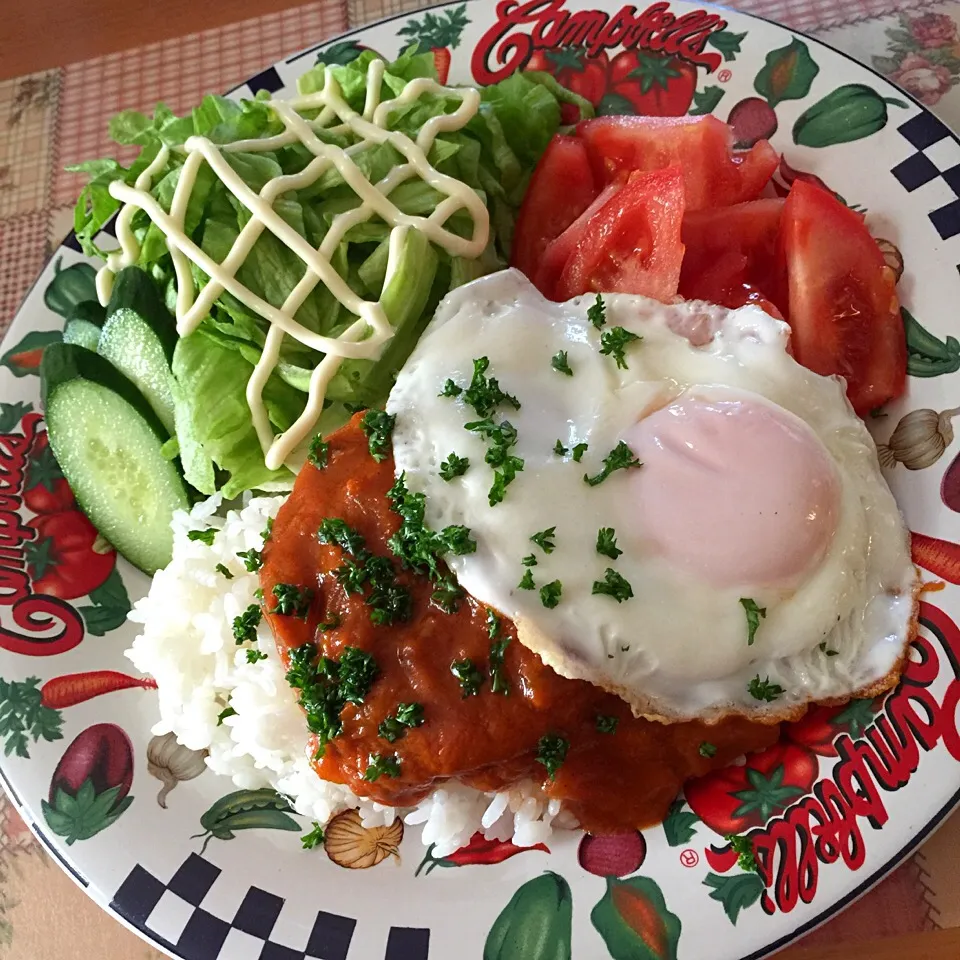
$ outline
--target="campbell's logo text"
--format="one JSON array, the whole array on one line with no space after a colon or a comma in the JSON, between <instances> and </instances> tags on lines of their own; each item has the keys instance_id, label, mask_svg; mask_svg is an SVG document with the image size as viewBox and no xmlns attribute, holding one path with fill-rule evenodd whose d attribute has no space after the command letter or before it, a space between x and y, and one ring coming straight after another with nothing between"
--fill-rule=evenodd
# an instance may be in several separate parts
<instances>
[{"instance_id":1,"label":"campbell's logo text","mask_svg":"<svg viewBox=\"0 0 960 960\"><path fill-rule=\"evenodd\" d=\"M750 833L759 872L765 886L760 903L766 913L791 911L800 903L810 903L816 894L820 867L841 860L851 870L857 870L866 862L865 823L878 830L889 820L883 795L903 787L918 768L922 752L929 752L942 742L953 758L960 761L960 735L957 724L957 708L960 697L960 630L944 612L928 603L920 603L920 620L942 643L951 667L951 680L939 701L930 688L942 668L937 647L919 635L913 647L919 659L908 661L900 684L862 736L854 740L845 732L834 743L839 757L830 777L819 780L810 794L761 828Z\"/></svg>"},{"instance_id":2,"label":"campbell's logo text","mask_svg":"<svg viewBox=\"0 0 960 960\"><path fill-rule=\"evenodd\" d=\"M0 648L19 654L43 656L60 654L78 645L84 637L84 623L82 617L70 604L56 597L32 592L31 583L24 545L35 538L36 531L22 522L21 513L25 471L29 455L35 444L42 417L35 413L27 413L20 422L21 433L0 434L0 606L9 608L15 630L0 623Z\"/></svg>"},{"instance_id":3,"label":"campbell's logo text","mask_svg":"<svg viewBox=\"0 0 960 960\"><path fill-rule=\"evenodd\" d=\"M590 57L619 46L627 50L638 49L681 58L712 72L721 64L721 54L704 50L710 35L724 29L727 24L719 15L700 10L678 15L671 12L669 2L657 2L640 11L635 5L625 5L616 13L594 10L572 11L564 10L565 0L533 0L527 3L516 0L501 0L496 7L497 20L481 38L474 51L471 65L475 80L484 85L496 83L524 66L536 50L570 47L585 48Z\"/></svg>"}]
</instances>

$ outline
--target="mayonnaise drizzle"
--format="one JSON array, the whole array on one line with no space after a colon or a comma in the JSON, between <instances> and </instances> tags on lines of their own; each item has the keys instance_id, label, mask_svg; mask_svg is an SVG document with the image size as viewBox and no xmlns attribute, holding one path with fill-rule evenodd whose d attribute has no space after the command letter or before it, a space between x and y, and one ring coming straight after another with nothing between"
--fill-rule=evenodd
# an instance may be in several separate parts
<instances>
[{"instance_id":1,"label":"mayonnaise drizzle","mask_svg":"<svg viewBox=\"0 0 960 960\"><path fill-rule=\"evenodd\" d=\"M97 276L97 297L106 305L118 270L137 262L141 250L132 229L133 214L140 208L165 235L177 280L176 313L178 334L192 334L225 290L269 322L264 348L245 390L252 418L269 469L301 466L291 460L293 452L309 436L322 411L327 388L345 358L375 360L394 333L380 301L369 301L356 294L334 268L330 260L349 229L376 216L391 227L385 289L394 273L407 229L418 230L452 255L476 259L489 241L490 223L486 205L470 186L433 168L426 157L439 133L461 130L479 110L480 92L471 88L447 88L424 77L408 82L399 97L380 102L385 63L377 58L369 63L363 114L349 107L332 72L326 71L323 90L286 101L267 101L286 129L278 135L220 145L195 135L175 150L186 155L168 213L150 193L155 178L166 166L171 152L165 145L132 186L118 181L110 185L111 195L124 203L115 223L120 249L111 254ZM207 255L184 231L185 215L198 172L204 161L251 215L222 264ZM285 192L308 187L333 166L362 201L359 207L336 215L319 248L314 247L283 220L272 205ZM311 375L306 408L288 431L275 436L261 395L277 363L285 335L325 354ZM303 261L307 270L280 308L272 305L250 291L235 275L265 229L271 232ZM297 143L301 144L315 157L300 173L274 177L256 194L226 161L225 153L270 151ZM310 332L294 318L297 311L318 283L322 283L357 320L336 338ZM391 112L430 93L460 98L458 109L424 122L415 142L401 132L387 130ZM428 218L400 212L388 197L395 187L417 175L445 197ZM372 145L388 143L405 159L376 184L368 181L352 158ZM463 208L474 221L471 237L462 238L443 227L450 216ZM361 138L346 149L325 142L316 135L320 129ZM198 294L190 265L197 265L211 279ZM320 110L315 120L307 120L301 113Z\"/></svg>"}]
</instances>

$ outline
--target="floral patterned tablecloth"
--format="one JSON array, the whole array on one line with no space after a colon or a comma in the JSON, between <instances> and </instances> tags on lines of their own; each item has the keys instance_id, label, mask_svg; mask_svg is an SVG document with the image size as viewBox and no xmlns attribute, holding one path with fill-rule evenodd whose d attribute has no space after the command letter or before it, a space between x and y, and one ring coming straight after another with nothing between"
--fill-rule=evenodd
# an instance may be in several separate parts
<instances>
[{"instance_id":1,"label":"floral patterned tablecloth","mask_svg":"<svg viewBox=\"0 0 960 960\"><path fill-rule=\"evenodd\" d=\"M113 152L105 130L109 115L122 108L146 109L160 98L178 113L193 106L205 92L227 89L292 51L361 24L428 5L431 0L322 0L288 11L0 83L0 269L0 335L5 330L31 283L72 223L72 205L81 182L63 169L69 164ZM810 33L886 75L933 109L953 128L960 129L960 3L891 2L875 0L733 0L735 6ZM15 960L157 960L160 955L99 910L50 860L0 793L0 957ZM960 925L960 816L955 816L917 853L854 907L806 938L807 945L847 943Z\"/></svg>"}]
</instances>

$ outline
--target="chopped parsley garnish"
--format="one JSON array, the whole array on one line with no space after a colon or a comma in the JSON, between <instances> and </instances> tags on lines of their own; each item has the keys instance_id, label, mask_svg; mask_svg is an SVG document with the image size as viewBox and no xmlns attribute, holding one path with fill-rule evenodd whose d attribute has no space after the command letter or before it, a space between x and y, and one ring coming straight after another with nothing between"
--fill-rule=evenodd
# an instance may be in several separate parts
<instances>
[{"instance_id":1,"label":"chopped parsley garnish","mask_svg":"<svg viewBox=\"0 0 960 960\"><path fill-rule=\"evenodd\" d=\"M340 566L333 571L336 580L341 585L348 596L355 594L362 594L367 580L367 570L362 564L348 557Z\"/></svg>"},{"instance_id":2,"label":"chopped parsley garnish","mask_svg":"<svg viewBox=\"0 0 960 960\"><path fill-rule=\"evenodd\" d=\"M596 329L600 329L605 325L606 321L605 304L600 294L597 294L595 302L588 308L587 315L588 319Z\"/></svg>"},{"instance_id":3,"label":"chopped parsley garnish","mask_svg":"<svg viewBox=\"0 0 960 960\"><path fill-rule=\"evenodd\" d=\"M321 523L318 530L317 537L320 543L339 546L346 553L357 556L364 550L364 539L361 534L352 528L344 520L337 518L325 518Z\"/></svg>"},{"instance_id":4,"label":"chopped parsley garnish","mask_svg":"<svg viewBox=\"0 0 960 960\"><path fill-rule=\"evenodd\" d=\"M345 401L341 404L344 408L351 416L361 412L367 409L366 405Z\"/></svg>"},{"instance_id":5,"label":"chopped parsley garnish","mask_svg":"<svg viewBox=\"0 0 960 960\"><path fill-rule=\"evenodd\" d=\"M329 444L323 440L321 435L317 434L310 443L307 460L316 467L322 469L328 466Z\"/></svg>"},{"instance_id":6,"label":"chopped parsley garnish","mask_svg":"<svg viewBox=\"0 0 960 960\"><path fill-rule=\"evenodd\" d=\"M441 392L438 396L445 397L457 397L463 392L463 388L458 385L451 379L447 379Z\"/></svg>"},{"instance_id":7,"label":"chopped parsley garnish","mask_svg":"<svg viewBox=\"0 0 960 960\"><path fill-rule=\"evenodd\" d=\"M228 706L217 716L217 726L221 726L227 718L237 715L237 711L232 706Z\"/></svg>"},{"instance_id":8,"label":"chopped parsley garnish","mask_svg":"<svg viewBox=\"0 0 960 960\"><path fill-rule=\"evenodd\" d=\"M289 616L295 616L301 619L306 619L314 591L308 587L300 588L291 584L279 583L274 585L272 593L277 603L271 613Z\"/></svg>"},{"instance_id":9,"label":"chopped parsley garnish","mask_svg":"<svg viewBox=\"0 0 960 960\"><path fill-rule=\"evenodd\" d=\"M708 758L713 758L717 752L717 747L710 742L704 741L699 745L699 753L701 757Z\"/></svg>"},{"instance_id":10,"label":"chopped parsley garnish","mask_svg":"<svg viewBox=\"0 0 960 960\"><path fill-rule=\"evenodd\" d=\"M633 333L622 327L618 326L602 332L600 340L601 344L600 351L602 355L612 356L618 368L623 369L628 368L625 358L625 349L628 344L643 339L638 335Z\"/></svg>"},{"instance_id":11,"label":"chopped parsley garnish","mask_svg":"<svg viewBox=\"0 0 960 960\"><path fill-rule=\"evenodd\" d=\"M753 645L756 633L759 626L760 619L766 617L766 608L760 608L753 599L741 597L739 601L745 612L748 628L748 645Z\"/></svg>"},{"instance_id":12,"label":"chopped parsley garnish","mask_svg":"<svg viewBox=\"0 0 960 960\"><path fill-rule=\"evenodd\" d=\"M524 573L518 585L518 589L531 590L535 589L535 585L532 572L529 568Z\"/></svg>"},{"instance_id":13,"label":"chopped parsley garnish","mask_svg":"<svg viewBox=\"0 0 960 960\"><path fill-rule=\"evenodd\" d=\"M321 632L326 632L338 628L342 623L340 615L336 613L333 613L317 624L317 630Z\"/></svg>"},{"instance_id":14,"label":"chopped parsley garnish","mask_svg":"<svg viewBox=\"0 0 960 960\"><path fill-rule=\"evenodd\" d=\"M188 532L188 540L196 542L201 542L211 547L217 532L217 529L211 527L203 530L192 530Z\"/></svg>"},{"instance_id":15,"label":"chopped parsley garnish","mask_svg":"<svg viewBox=\"0 0 960 960\"><path fill-rule=\"evenodd\" d=\"M521 559L521 564L527 567L532 567L537 565L538 563L537 557L533 554L530 554Z\"/></svg>"},{"instance_id":16,"label":"chopped parsley garnish","mask_svg":"<svg viewBox=\"0 0 960 960\"><path fill-rule=\"evenodd\" d=\"M503 501L505 495L506 487L515 479L517 472L522 471L525 462L521 459L511 456L505 460L503 467L494 471L494 481L488 494L488 504L493 506Z\"/></svg>"},{"instance_id":17,"label":"chopped parsley garnish","mask_svg":"<svg viewBox=\"0 0 960 960\"><path fill-rule=\"evenodd\" d=\"M258 587L254 592L254 595L258 603L262 604L264 599L264 595L262 587Z\"/></svg>"},{"instance_id":18,"label":"chopped parsley garnish","mask_svg":"<svg viewBox=\"0 0 960 960\"><path fill-rule=\"evenodd\" d=\"M489 444L484 461L494 468L494 481L488 493L488 500L490 507L500 503L504 498L506 488L524 468L524 460L511 454L510 449L517 443L517 431L510 422L505 420L498 424L488 417L482 420L470 422L464 425L465 429L478 433L486 438Z\"/></svg>"},{"instance_id":19,"label":"chopped parsley garnish","mask_svg":"<svg viewBox=\"0 0 960 960\"><path fill-rule=\"evenodd\" d=\"M441 559L448 554L464 555L476 552L477 542L471 537L469 528L461 525L449 525L439 532L433 530L424 523L425 497L423 493L412 493L406 488L405 475L401 473L387 494L393 509L402 519L401 528L388 540L388 547L401 562L403 567L437 580L445 579L447 574L441 567Z\"/></svg>"},{"instance_id":20,"label":"chopped parsley garnish","mask_svg":"<svg viewBox=\"0 0 960 960\"><path fill-rule=\"evenodd\" d=\"M336 671L341 694L346 702L357 704L362 702L379 671L375 660L371 654L356 647L347 647L342 651ZM325 669L335 662L325 657Z\"/></svg>"},{"instance_id":21,"label":"chopped parsley garnish","mask_svg":"<svg viewBox=\"0 0 960 960\"><path fill-rule=\"evenodd\" d=\"M552 553L555 548L554 538L556 527L553 526L544 530L531 535L529 539L541 548L547 554Z\"/></svg>"},{"instance_id":22,"label":"chopped parsley garnish","mask_svg":"<svg viewBox=\"0 0 960 960\"><path fill-rule=\"evenodd\" d=\"M621 440L613 450L603 459L603 469L597 474L591 477L585 473L584 480L590 486L598 485L608 478L616 470L641 467L642 463L634 456L633 452L625 442Z\"/></svg>"},{"instance_id":23,"label":"chopped parsley garnish","mask_svg":"<svg viewBox=\"0 0 960 960\"><path fill-rule=\"evenodd\" d=\"M490 364L488 357L481 357L473 361L474 370L472 379L470 384L463 394L463 400L476 411L477 416L484 418L489 417L493 413L503 404L508 404L516 410L520 409L520 404L516 397L503 391L496 378L485 376Z\"/></svg>"},{"instance_id":24,"label":"chopped parsley garnish","mask_svg":"<svg viewBox=\"0 0 960 960\"><path fill-rule=\"evenodd\" d=\"M510 641L509 637L499 637L501 626L500 617L491 609L487 607L486 616L487 633L491 641L489 660L489 667L492 692L507 695L509 691L509 683L503 673L505 651Z\"/></svg>"},{"instance_id":25,"label":"chopped parsley garnish","mask_svg":"<svg viewBox=\"0 0 960 960\"><path fill-rule=\"evenodd\" d=\"M422 703L399 703L395 715L386 717L378 726L378 736L392 743L404 736L408 728L421 726L424 722L424 713Z\"/></svg>"},{"instance_id":26,"label":"chopped parsley garnish","mask_svg":"<svg viewBox=\"0 0 960 960\"><path fill-rule=\"evenodd\" d=\"M509 694L509 683L504 673L504 663L505 651L510 642L510 636L492 640L489 658L489 665L491 685L491 692L505 695Z\"/></svg>"},{"instance_id":27,"label":"chopped parsley garnish","mask_svg":"<svg viewBox=\"0 0 960 960\"><path fill-rule=\"evenodd\" d=\"M611 568L606 568L603 580L594 581L591 591L593 595L608 595L620 603L635 596L630 583L621 575Z\"/></svg>"},{"instance_id":28,"label":"chopped parsley garnish","mask_svg":"<svg viewBox=\"0 0 960 960\"><path fill-rule=\"evenodd\" d=\"M234 576L230 570L222 563L217 563L215 567L215 571L223 575L225 579L233 579Z\"/></svg>"},{"instance_id":29,"label":"chopped parsley garnish","mask_svg":"<svg viewBox=\"0 0 960 960\"><path fill-rule=\"evenodd\" d=\"M406 622L410 618L412 611L412 598L410 592L404 587L396 582L396 574L392 563L389 558L378 556L371 556L366 563L370 591L365 597L365 603L371 608L370 615L371 622L379 626L387 626L397 622Z\"/></svg>"},{"instance_id":30,"label":"chopped parsley garnish","mask_svg":"<svg viewBox=\"0 0 960 960\"><path fill-rule=\"evenodd\" d=\"M451 574L439 581L436 589L431 596L431 602L444 612L448 614L456 613L465 594L465 593Z\"/></svg>"},{"instance_id":31,"label":"chopped parsley garnish","mask_svg":"<svg viewBox=\"0 0 960 960\"><path fill-rule=\"evenodd\" d=\"M572 450L564 446L558 438L554 448L554 453L559 456L565 456L572 453L572 458L574 462L581 462L584 453L588 450L588 444L584 442L575 444Z\"/></svg>"},{"instance_id":32,"label":"chopped parsley garnish","mask_svg":"<svg viewBox=\"0 0 960 960\"><path fill-rule=\"evenodd\" d=\"M749 837L741 835L731 834L724 838L730 843L732 849L737 855L737 865L743 870L747 872L757 872L757 864L755 858L754 847L752 841Z\"/></svg>"},{"instance_id":33,"label":"chopped parsley garnish","mask_svg":"<svg viewBox=\"0 0 960 960\"><path fill-rule=\"evenodd\" d=\"M247 663L252 664L267 658L267 654L255 649L248 649L246 652L246 657Z\"/></svg>"},{"instance_id":34,"label":"chopped parsley garnish","mask_svg":"<svg viewBox=\"0 0 960 960\"><path fill-rule=\"evenodd\" d=\"M761 681L758 673L748 684L747 690L753 698L757 700L770 702L777 699L784 692L784 688L777 684L770 681L769 676Z\"/></svg>"},{"instance_id":35,"label":"chopped parsley garnish","mask_svg":"<svg viewBox=\"0 0 960 960\"><path fill-rule=\"evenodd\" d=\"M560 580L555 580L543 586L540 590L540 599L543 606L549 609L555 608L559 604L562 592L562 584Z\"/></svg>"},{"instance_id":36,"label":"chopped parsley garnish","mask_svg":"<svg viewBox=\"0 0 960 960\"><path fill-rule=\"evenodd\" d=\"M537 761L544 765L551 780L555 780L556 772L564 761L569 750L569 741L561 736L553 734L546 734L540 738L538 742Z\"/></svg>"},{"instance_id":37,"label":"chopped parsley garnish","mask_svg":"<svg viewBox=\"0 0 960 960\"><path fill-rule=\"evenodd\" d=\"M397 583L395 570L392 562L389 558L372 554L365 546L364 537L344 521L337 518L327 518L321 523L318 533L318 540L322 543L339 546L347 555L342 564L333 571L336 579L347 595L364 594L364 602L371 608L370 619L375 625L387 625L408 620L412 611L412 598L408 590Z\"/></svg>"},{"instance_id":38,"label":"chopped parsley garnish","mask_svg":"<svg viewBox=\"0 0 960 960\"><path fill-rule=\"evenodd\" d=\"M243 560L245 567L248 572L255 572L259 571L263 564L262 550L251 549L250 550L237 552L237 556Z\"/></svg>"},{"instance_id":39,"label":"chopped parsley garnish","mask_svg":"<svg viewBox=\"0 0 960 960\"><path fill-rule=\"evenodd\" d=\"M825 654L827 657L831 657L839 655L839 651L827 648L826 640L819 644L819 648L821 652Z\"/></svg>"},{"instance_id":40,"label":"chopped parsley garnish","mask_svg":"<svg viewBox=\"0 0 960 960\"><path fill-rule=\"evenodd\" d=\"M268 517L265 527L262 533L262 537L265 542L271 538L275 519L274 517Z\"/></svg>"},{"instance_id":41,"label":"chopped parsley garnish","mask_svg":"<svg viewBox=\"0 0 960 960\"><path fill-rule=\"evenodd\" d=\"M318 739L317 757L322 756L327 743L342 732L341 712L347 703L361 704L378 674L378 667L372 655L355 647L345 647L338 661L328 657L315 658L316 650L311 643L289 650L289 660L286 678L290 686L300 690L298 702L306 714L308 728Z\"/></svg>"},{"instance_id":42,"label":"chopped parsley garnish","mask_svg":"<svg viewBox=\"0 0 960 960\"><path fill-rule=\"evenodd\" d=\"M484 675L475 665L470 658L454 661L451 665L451 671L461 684L462 698L477 695L484 680Z\"/></svg>"},{"instance_id":43,"label":"chopped parsley garnish","mask_svg":"<svg viewBox=\"0 0 960 960\"><path fill-rule=\"evenodd\" d=\"M233 621L233 634L237 644L253 641L257 636L257 628L262 620L262 609L257 604L250 604L243 613L235 617Z\"/></svg>"},{"instance_id":44,"label":"chopped parsley garnish","mask_svg":"<svg viewBox=\"0 0 960 960\"><path fill-rule=\"evenodd\" d=\"M615 560L624 552L617 547L615 532L614 528L599 528L596 543L596 552L609 558Z\"/></svg>"},{"instance_id":45,"label":"chopped parsley garnish","mask_svg":"<svg viewBox=\"0 0 960 960\"><path fill-rule=\"evenodd\" d=\"M568 376L573 376L573 371L569 364L567 351L559 351L551 358L551 365L553 369Z\"/></svg>"},{"instance_id":46,"label":"chopped parsley garnish","mask_svg":"<svg viewBox=\"0 0 960 960\"><path fill-rule=\"evenodd\" d=\"M442 479L448 482L459 476L463 476L466 472L469 466L469 458L458 456L455 452L451 452L448 456L446 460L441 463L439 473Z\"/></svg>"},{"instance_id":47,"label":"chopped parsley garnish","mask_svg":"<svg viewBox=\"0 0 960 960\"><path fill-rule=\"evenodd\" d=\"M364 773L364 779L372 783L384 775L394 778L400 777L400 762L396 754L387 757L381 754L369 754L368 765Z\"/></svg>"},{"instance_id":48,"label":"chopped parsley garnish","mask_svg":"<svg viewBox=\"0 0 960 960\"><path fill-rule=\"evenodd\" d=\"M387 457L391 435L395 425L396 417L383 411L377 410L369 410L362 418L360 424L361 428L368 439L368 448L371 456L377 463L381 462Z\"/></svg>"},{"instance_id":49,"label":"chopped parsley garnish","mask_svg":"<svg viewBox=\"0 0 960 960\"><path fill-rule=\"evenodd\" d=\"M606 734L611 734L615 733L620 718L614 716L596 715L596 728L598 732Z\"/></svg>"},{"instance_id":50,"label":"chopped parsley garnish","mask_svg":"<svg viewBox=\"0 0 960 960\"><path fill-rule=\"evenodd\" d=\"M417 727L422 725L424 721L422 704L418 703L399 703L397 709L396 716L398 721L407 727Z\"/></svg>"},{"instance_id":51,"label":"chopped parsley garnish","mask_svg":"<svg viewBox=\"0 0 960 960\"><path fill-rule=\"evenodd\" d=\"M312 849L323 844L325 836L323 828L319 822L313 821L311 831L301 836L302 849Z\"/></svg>"}]
</instances>

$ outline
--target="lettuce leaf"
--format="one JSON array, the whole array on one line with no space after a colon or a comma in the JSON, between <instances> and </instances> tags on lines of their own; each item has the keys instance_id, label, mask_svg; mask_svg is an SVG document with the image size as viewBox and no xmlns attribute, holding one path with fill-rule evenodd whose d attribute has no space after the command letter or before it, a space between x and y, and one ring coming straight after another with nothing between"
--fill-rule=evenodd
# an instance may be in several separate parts
<instances>
[{"instance_id":1,"label":"lettuce leaf","mask_svg":"<svg viewBox=\"0 0 960 960\"><path fill-rule=\"evenodd\" d=\"M388 277L389 226L377 217L351 227L331 259L336 270L361 297L381 300L396 333L377 360L346 360L330 386L321 429L340 424L355 405L380 406L438 303L450 288L507 265L516 213L534 165L560 125L561 104L574 96L537 75L517 74L483 91L480 110L461 131L440 133L429 155L432 165L469 185L489 205L492 229L489 247L476 260L457 259L412 231L404 238L396 264ZM233 296L222 292L197 332L179 341L174 356L176 437L186 480L202 494L221 488L227 496L291 480L288 470L267 471L245 397L246 383L262 351L269 324ZM86 253L101 256L96 236L121 206L108 192L114 180L132 184L163 147L175 147L196 134L221 144L274 135L284 128L264 98L238 102L209 95L187 115L179 117L161 103L151 115L129 110L114 116L109 131L118 144L140 146L140 156L127 168L110 159L75 166L90 176L75 208L75 230ZM185 230L217 262L224 260L249 219L249 212L204 163L188 203ZM338 214L358 207L360 199L333 167L310 186L286 192L274 205L281 218L314 248L319 247ZM262 232L238 272L238 278L259 297L279 308L304 276L305 263L269 231ZM323 355L287 336L264 396L272 424L278 431L288 428L304 407L311 374ZM314 157L297 142L262 153L224 153L232 169L255 192L276 175L299 173ZM302 94L322 89L329 71L353 109L363 110L368 66L376 54L367 49L347 64L317 64L298 80ZM175 301L176 283L165 237L141 210L133 216L132 227L141 245L139 265L149 270L167 292L168 307ZM297 320L313 332L336 337L356 319L319 283L296 311ZM415 137L427 119L456 110L460 98L446 94L426 94L390 113L389 126ZM412 46L385 68L382 99L397 97L412 79L436 76L433 56ZM417 177L396 186L390 197L402 212L429 217L442 195ZM352 154L366 179L376 183L404 160L391 145L382 143ZM172 149L150 192L168 211L182 171L184 153ZM471 217L462 211L448 219L446 228L465 237L472 231ZM343 132L318 131L320 139L346 147L352 142ZM210 279L194 267L195 283L202 288Z\"/></svg>"}]
</instances>

